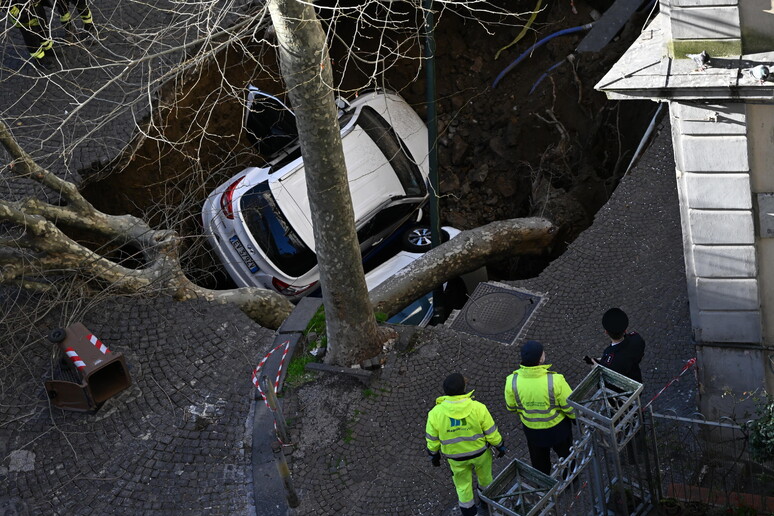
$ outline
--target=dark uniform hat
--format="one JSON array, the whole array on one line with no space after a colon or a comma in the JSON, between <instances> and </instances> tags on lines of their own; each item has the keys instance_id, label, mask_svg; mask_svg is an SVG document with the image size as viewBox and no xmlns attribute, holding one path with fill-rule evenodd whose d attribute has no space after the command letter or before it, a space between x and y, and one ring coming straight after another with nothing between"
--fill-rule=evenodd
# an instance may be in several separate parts
<instances>
[{"instance_id":1,"label":"dark uniform hat","mask_svg":"<svg viewBox=\"0 0 774 516\"><path fill-rule=\"evenodd\" d=\"M629 321L625 312L618 308L611 308L602 316L602 325L605 330L610 333L619 334L623 333L628 327Z\"/></svg>"},{"instance_id":2,"label":"dark uniform hat","mask_svg":"<svg viewBox=\"0 0 774 516\"><path fill-rule=\"evenodd\" d=\"M530 367L539 365L540 359L544 351L543 345L539 342L534 340L530 340L521 345L521 364Z\"/></svg>"},{"instance_id":3,"label":"dark uniform hat","mask_svg":"<svg viewBox=\"0 0 774 516\"><path fill-rule=\"evenodd\" d=\"M465 394L465 379L463 375L459 373L452 373L444 380L443 387L444 393L449 396L460 395Z\"/></svg>"}]
</instances>

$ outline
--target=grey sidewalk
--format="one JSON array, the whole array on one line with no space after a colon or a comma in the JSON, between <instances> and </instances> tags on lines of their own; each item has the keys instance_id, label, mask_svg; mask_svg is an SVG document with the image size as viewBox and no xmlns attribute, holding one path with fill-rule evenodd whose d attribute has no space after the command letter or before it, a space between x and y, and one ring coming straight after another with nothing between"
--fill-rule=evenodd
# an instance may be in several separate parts
<instances>
[{"instance_id":1,"label":"grey sidewalk","mask_svg":"<svg viewBox=\"0 0 774 516\"><path fill-rule=\"evenodd\" d=\"M45 322L31 322L26 335L14 334L4 325L38 309L35 298L14 290L0 289L0 322L5 329L0 345L5 358L0 379L0 511L4 514L254 514L252 482L252 402L255 390L249 376L273 338L272 332L261 328L234 309L200 302L177 303L167 298L116 297L107 301L79 300L52 308ZM159 102L159 79L179 69L184 52L178 45L201 29L212 30L231 25L253 5L252 0L227 0L193 12L194 5L168 0L133 1L93 0L89 1L100 36L96 43L64 44L64 29L55 21L52 27L56 41L52 62L41 68L29 63L19 30L8 21L6 8L0 74L0 114L24 149L41 165L78 185L83 170L98 171L115 159L137 133L137 124L148 116L151 104ZM134 382L131 388L107 402L97 414L68 413L50 407L42 382L51 375L53 348L44 338L50 329L80 320L112 349L124 353ZM56 203L56 196L28 179L15 176L11 167L3 167L0 177L0 198L8 201L30 196ZM0 148L0 161L8 163L8 155Z\"/></svg>"},{"instance_id":2,"label":"grey sidewalk","mask_svg":"<svg viewBox=\"0 0 774 516\"><path fill-rule=\"evenodd\" d=\"M16 513L33 515L46 514L251 514L253 509L251 452L252 440L250 410L255 388L250 383L251 373L274 332L260 328L236 310L203 302L177 303L169 299L116 298L92 307L79 319L112 350L124 353L134 385L105 403L97 414L67 412L50 407L43 385L51 365L51 345L43 338L48 328L30 329L37 334L30 342L3 343L13 347L2 381L3 402L0 414L0 504L17 506ZM52 318L51 327L62 321Z\"/></svg>"},{"instance_id":3,"label":"grey sidewalk","mask_svg":"<svg viewBox=\"0 0 774 516\"><path fill-rule=\"evenodd\" d=\"M99 41L88 43L66 43L64 30L55 16L51 27L55 42L52 61L44 67L36 67L31 63L20 32L7 17L5 9L1 11L5 18L0 71L0 117L10 124L14 135L23 147L41 166L77 184L81 181L81 171L97 172L114 161L137 133L137 124L149 115L151 104L159 104L160 81L184 69L182 44L189 38L203 36L196 33L200 28L214 31L234 23L255 7L252 0L227 0L197 11L195 5L171 0L128 1L90 0L94 21L99 29ZM0 198L9 199L25 195L45 196L34 183L3 173L0 177ZM0 148L0 159L6 160L5 150Z\"/></svg>"}]
</instances>

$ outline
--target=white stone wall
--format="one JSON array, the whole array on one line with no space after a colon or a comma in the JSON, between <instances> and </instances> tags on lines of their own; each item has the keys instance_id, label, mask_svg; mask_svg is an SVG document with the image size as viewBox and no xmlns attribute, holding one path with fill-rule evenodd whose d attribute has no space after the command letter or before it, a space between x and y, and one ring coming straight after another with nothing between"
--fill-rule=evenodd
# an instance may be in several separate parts
<instances>
[{"instance_id":1,"label":"white stone wall","mask_svg":"<svg viewBox=\"0 0 774 516\"><path fill-rule=\"evenodd\" d=\"M748 104L747 109L747 124L749 136L751 179L752 192L757 201L756 207L758 220L756 236L756 254L758 262L758 278L761 301L763 334L762 344L767 348L765 360L766 383L767 391L774 394L774 236L772 236L772 210L761 201L761 197L770 197L774 191L774 104Z\"/></svg>"},{"instance_id":2,"label":"white stone wall","mask_svg":"<svg viewBox=\"0 0 774 516\"><path fill-rule=\"evenodd\" d=\"M738 0L671 0L671 11L672 37L676 39L741 39L741 33L738 6Z\"/></svg>"},{"instance_id":3,"label":"white stone wall","mask_svg":"<svg viewBox=\"0 0 774 516\"><path fill-rule=\"evenodd\" d=\"M745 104L712 105L671 102L670 107L682 222L690 307L696 338L702 342L760 343L762 338L761 304L756 253L756 239L746 121Z\"/></svg>"},{"instance_id":4,"label":"white stone wall","mask_svg":"<svg viewBox=\"0 0 774 516\"><path fill-rule=\"evenodd\" d=\"M769 52L774 49L774 3L770 0L744 0L739 3L740 20L743 31L742 37L743 41L743 49L745 54L764 52Z\"/></svg>"},{"instance_id":5,"label":"white stone wall","mask_svg":"<svg viewBox=\"0 0 774 516\"><path fill-rule=\"evenodd\" d=\"M665 43L671 43L669 52L677 54L671 57L684 60L686 51L699 52L698 48L702 48L714 56L727 56L741 53L743 35L741 28L739 0L660 0L660 10L670 21ZM691 44L692 41L702 42L700 46ZM674 44L674 51L670 48Z\"/></svg>"}]
</instances>

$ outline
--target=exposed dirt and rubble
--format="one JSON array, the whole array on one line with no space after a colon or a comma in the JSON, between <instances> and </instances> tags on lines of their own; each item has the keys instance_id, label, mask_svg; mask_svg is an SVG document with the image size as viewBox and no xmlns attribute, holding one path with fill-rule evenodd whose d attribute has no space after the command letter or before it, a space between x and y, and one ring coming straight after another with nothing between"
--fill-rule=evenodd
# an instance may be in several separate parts
<instances>
[{"instance_id":1,"label":"exposed dirt and rubble","mask_svg":"<svg viewBox=\"0 0 774 516\"><path fill-rule=\"evenodd\" d=\"M559 37L538 48L492 88L496 75L538 40L559 30L584 24L609 2L560 1L544 6L524 38L495 59L497 51L511 42L522 27L511 20L492 15L488 26L448 7L438 16L435 30L439 135L439 165L442 222L464 230L496 220L539 214L558 222L563 229L557 244L545 257L508 261L490 268L495 277L511 279L533 276L552 258L558 255L569 241L590 224L597 209L606 202L625 169L656 105L646 102L611 102L593 86L622 54L644 24L645 14L636 15L613 42L598 54L577 54L535 85L539 78L551 67L573 53L584 32ZM163 111L164 136L179 143L171 146L147 139L132 159L124 159L116 173L87 185L86 192L99 208L110 212L146 214L152 209L154 224L168 223L170 213L186 205L187 222L176 227L185 233L196 235L199 206L209 190L241 169L262 159L250 147L241 128L243 99L238 90L225 97L211 94L223 84L222 69L231 88L254 83L271 92L281 94L273 48L260 47L247 59L241 48L232 48L219 65L186 78L187 95L176 97L177 107ZM343 45L344 37L335 40L330 52L341 91L351 95L375 84L399 91L423 117L426 113L424 71L419 56L421 43L410 46L402 59L393 60L376 84L372 68L355 66L353 48ZM534 7L533 0L508 3L510 11L528 13ZM340 36L354 29L341 20L335 28ZM380 40L363 35L360 51ZM185 136L202 125L200 137L186 140ZM159 200L169 208L158 211Z\"/></svg>"}]
</instances>

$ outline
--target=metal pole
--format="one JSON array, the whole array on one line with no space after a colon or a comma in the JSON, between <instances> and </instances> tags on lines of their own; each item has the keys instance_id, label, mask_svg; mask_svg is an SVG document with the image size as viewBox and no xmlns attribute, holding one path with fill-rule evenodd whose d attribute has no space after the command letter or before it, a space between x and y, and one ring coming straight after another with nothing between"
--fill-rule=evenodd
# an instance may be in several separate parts
<instances>
[{"instance_id":1,"label":"metal pole","mask_svg":"<svg viewBox=\"0 0 774 516\"><path fill-rule=\"evenodd\" d=\"M647 447L651 448L653 455L654 462L652 470L655 472L655 490L653 494L653 504L657 503L663 496L662 491L662 485L663 479L660 464L660 459L656 439L656 432L652 406L648 410L649 430L645 435L648 440L648 446L646 446L646 453L648 453Z\"/></svg>"},{"instance_id":2,"label":"metal pole","mask_svg":"<svg viewBox=\"0 0 774 516\"><path fill-rule=\"evenodd\" d=\"M275 428L277 432L277 436L281 443L290 443L290 438L286 423L274 389L273 385L269 383L266 376L262 375L260 379L261 386L270 408L273 414L275 422Z\"/></svg>"},{"instance_id":3,"label":"metal pole","mask_svg":"<svg viewBox=\"0 0 774 516\"><path fill-rule=\"evenodd\" d=\"M272 451L277 461L277 467L281 478L283 482L286 493L286 497L289 507L294 508L299 506L300 502L294 487L287 462L283 450L281 443L277 441L272 441Z\"/></svg>"},{"instance_id":4,"label":"metal pole","mask_svg":"<svg viewBox=\"0 0 774 516\"><path fill-rule=\"evenodd\" d=\"M269 383L266 376L262 375L260 379L262 390L274 417L276 431L278 440L271 443L272 451L275 457L279 474L283 482L289 507L293 508L297 507L300 503L292 481L290 470L285 457L283 449L283 443L289 443L290 439L287 427L282 411L281 407L276 396L273 384Z\"/></svg>"},{"instance_id":5,"label":"metal pole","mask_svg":"<svg viewBox=\"0 0 774 516\"><path fill-rule=\"evenodd\" d=\"M592 477L592 483L593 503L598 514L606 514L607 510L605 496L605 489L603 483L603 478L600 461L600 457L605 457L605 451L600 446L597 440L599 433L595 432L591 443L593 450L591 457Z\"/></svg>"},{"instance_id":6,"label":"metal pole","mask_svg":"<svg viewBox=\"0 0 774 516\"><path fill-rule=\"evenodd\" d=\"M431 240L432 247L436 247L441 244L441 237L438 193L439 183L438 168L437 145L438 138L436 100L436 76L434 54L435 50L434 29L434 13L432 9L432 0L423 0L424 22L424 38L426 77L426 93L428 137L428 154L430 189L429 206L430 218ZM433 322L438 324L445 316L446 306L442 285L433 291Z\"/></svg>"},{"instance_id":7,"label":"metal pole","mask_svg":"<svg viewBox=\"0 0 774 516\"><path fill-rule=\"evenodd\" d=\"M607 480L610 482L610 492L611 496L616 496L616 503L621 514L629 514L627 507L627 500L626 489L624 483L624 478L620 455L622 450L619 451L615 431L615 425L611 421L608 431L605 436L608 446L608 450L612 451L613 462L613 466L615 470L615 477Z\"/></svg>"}]
</instances>

